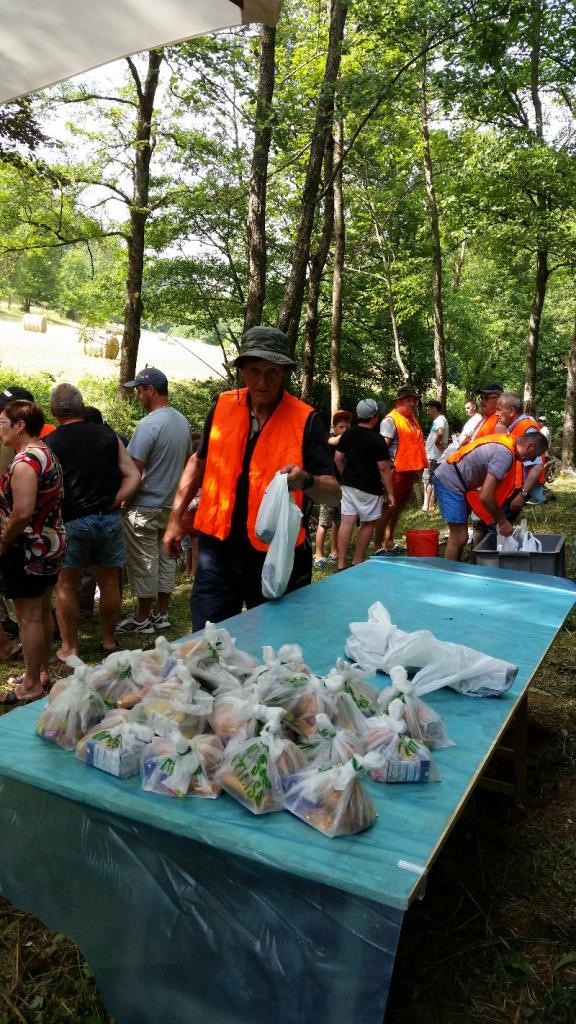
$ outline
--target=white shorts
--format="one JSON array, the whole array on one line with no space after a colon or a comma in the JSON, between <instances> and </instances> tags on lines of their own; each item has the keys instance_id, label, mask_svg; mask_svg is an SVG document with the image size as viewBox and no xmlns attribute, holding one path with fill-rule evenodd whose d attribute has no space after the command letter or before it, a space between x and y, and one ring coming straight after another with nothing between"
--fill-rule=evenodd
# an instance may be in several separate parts
<instances>
[{"instance_id":1,"label":"white shorts","mask_svg":"<svg viewBox=\"0 0 576 1024\"><path fill-rule=\"evenodd\" d=\"M341 516L357 516L363 523L376 521L380 518L382 510L382 496L371 494L349 486L343 485L341 489L342 491L341 510Z\"/></svg>"}]
</instances>

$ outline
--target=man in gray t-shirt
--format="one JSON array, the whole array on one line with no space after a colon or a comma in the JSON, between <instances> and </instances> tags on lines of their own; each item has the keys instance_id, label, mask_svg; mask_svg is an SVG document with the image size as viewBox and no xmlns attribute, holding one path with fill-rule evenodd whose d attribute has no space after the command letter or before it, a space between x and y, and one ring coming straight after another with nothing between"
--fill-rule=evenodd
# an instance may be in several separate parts
<instances>
[{"instance_id":1,"label":"man in gray t-shirt","mask_svg":"<svg viewBox=\"0 0 576 1024\"><path fill-rule=\"evenodd\" d=\"M118 633L152 633L170 626L167 612L170 596L175 586L175 562L164 555L162 541L178 481L191 451L191 428L187 419L169 404L167 378L159 369L148 367L123 386L136 389L136 396L148 413L139 423L128 446L128 450L141 474L142 482L125 514L124 525L127 570L132 591L137 600L137 612L121 622L118 627Z\"/></svg>"},{"instance_id":2,"label":"man in gray t-shirt","mask_svg":"<svg viewBox=\"0 0 576 1024\"><path fill-rule=\"evenodd\" d=\"M514 480L512 476L508 493L496 495L497 489L513 466L515 457L520 463L534 459L546 449L546 441L539 432L525 434L516 439L515 454L508 444L509 438L492 440L484 439L469 451L460 455L457 462L446 461L437 468L434 475L434 486L439 509L449 528L449 536L446 548L446 559L459 560L468 538L468 521L472 492L476 492L486 515L496 522L499 533L503 536L510 536L514 530L501 505L514 490Z\"/></svg>"}]
</instances>

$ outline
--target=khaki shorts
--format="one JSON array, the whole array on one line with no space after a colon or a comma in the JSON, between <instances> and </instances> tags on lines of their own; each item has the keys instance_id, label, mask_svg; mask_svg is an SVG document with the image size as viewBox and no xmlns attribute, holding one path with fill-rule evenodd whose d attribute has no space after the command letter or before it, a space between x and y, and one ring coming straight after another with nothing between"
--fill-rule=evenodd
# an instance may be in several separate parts
<instances>
[{"instance_id":1,"label":"khaki shorts","mask_svg":"<svg viewBox=\"0 0 576 1024\"><path fill-rule=\"evenodd\" d=\"M328 529L335 525L339 526L341 513L340 504L336 506L328 506L322 505L319 507L318 522L318 526Z\"/></svg>"},{"instance_id":2,"label":"khaki shorts","mask_svg":"<svg viewBox=\"0 0 576 1024\"><path fill-rule=\"evenodd\" d=\"M138 598L154 598L159 593L172 593L175 587L176 577L176 565L175 560L167 558L162 547L162 541L170 513L170 508L131 507L124 516L124 537L126 549L126 567L131 588L134 596Z\"/></svg>"}]
</instances>

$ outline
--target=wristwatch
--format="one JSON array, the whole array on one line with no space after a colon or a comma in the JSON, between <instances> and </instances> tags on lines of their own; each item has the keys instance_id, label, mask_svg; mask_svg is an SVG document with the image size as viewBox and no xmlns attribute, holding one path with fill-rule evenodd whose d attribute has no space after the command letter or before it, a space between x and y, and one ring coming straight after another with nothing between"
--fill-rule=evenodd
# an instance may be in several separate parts
<instances>
[{"instance_id":1,"label":"wristwatch","mask_svg":"<svg viewBox=\"0 0 576 1024\"><path fill-rule=\"evenodd\" d=\"M305 478L302 488L303 491L307 491L313 487L315 483L315 477L313 473L308 473Z\"/></svg>"},{"instance_id":2,"label":"wristwatch","mask_svg":"<svg viewBox=\"0 0 576 1024\"><path fill-rule=\"evenodd\" d=\"M520 494L526 498L527 498L529 492L523 488L522 487Z\"/></svg>"}]
</instances>

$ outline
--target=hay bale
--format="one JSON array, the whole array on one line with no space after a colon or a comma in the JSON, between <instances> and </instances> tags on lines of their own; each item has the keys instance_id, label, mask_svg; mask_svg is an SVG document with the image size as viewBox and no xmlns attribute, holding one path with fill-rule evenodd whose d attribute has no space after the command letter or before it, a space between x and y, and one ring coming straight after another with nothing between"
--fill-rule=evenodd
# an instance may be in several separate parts
<instances>
[{"instance_id":1,"label":"hay bale","mask_svg":"<svg viewBox=\"0 0 576 1024\"><path fill-rule=\"evenodd\" d=\"M105 358L113 360L117 358L120 348L119 340L116 336L112 335L106 338L104 352Z\"/></svg>"},{"instance_id":2,"label":"hay bale","mask_svg":"<svg viewBox=\"0 0 576 1024\"><path fill-rule=\"evenodd\" d=\"M117 358L120 348L119 340L116 336L107 334L103 331L91 329L84 329L80 334L79 339L82 343L84 353L89 356L109 359L114 360Z\"/></svg>"},{"instance_id":3,"label":"hay bale","mask_svg":"<svg viewBox=\"0 0 576 1024\"><path fill-rule=\"evenodd\" d=\"M47 319L45 316L38 314L24 314L22 321L23 330L35 332L45 333L47 329Z\"/></svg>"}]
</instances>

